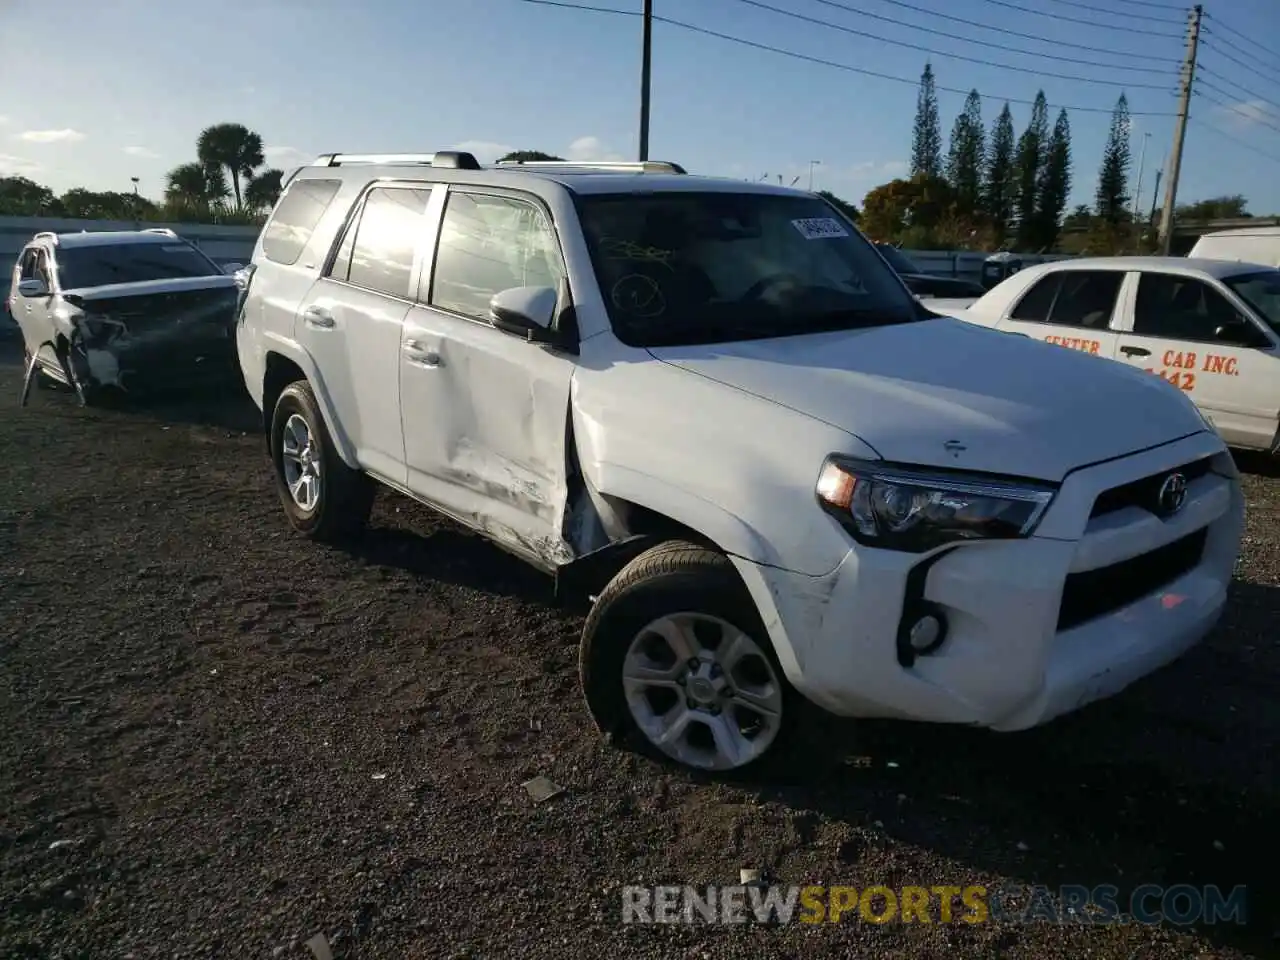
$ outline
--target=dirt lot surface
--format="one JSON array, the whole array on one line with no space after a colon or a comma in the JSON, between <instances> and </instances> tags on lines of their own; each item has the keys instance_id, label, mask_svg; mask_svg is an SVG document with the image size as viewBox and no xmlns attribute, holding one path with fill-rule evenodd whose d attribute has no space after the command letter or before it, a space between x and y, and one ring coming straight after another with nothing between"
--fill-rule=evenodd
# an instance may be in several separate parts
<instances>
[{"instance_id":1,"label":"dirt lot surface","mask_svg":"<svg viewBox=\"0 0 1280 960\"><path fill-rule=\"evenodd\" d=\"M248 401L239 397L142 410L78 410L67 392L41 391L18 410L19 369L9 340L0 364L0 950L3 958L311 957L306 941L322 932L335 957L601 957L1150 958L1280 956L1280 889L1273 866L1278 803L1275 746L1280 740L1280 482L1257 471L1247 477L1249 536L1228 616L1210 642L1120 697L1031 733L1005 736L902 725L840 724L823 733L840 762L793 783L719 784L657 766L599 741L581 702L575 667L580 620L550 604L550 581L397 495L381 495L370 536L351 552L314 547L287 533ZM873 925L850 917L837 926L622 926L620 886L635 883L736 883L745 867L781 882L855 885L1078 884L1250 885L1248 923L1196 927L1030 923ZM537 774L552 778L565 792L536 806L520 785Z\"/></svg>"}]
</instances>

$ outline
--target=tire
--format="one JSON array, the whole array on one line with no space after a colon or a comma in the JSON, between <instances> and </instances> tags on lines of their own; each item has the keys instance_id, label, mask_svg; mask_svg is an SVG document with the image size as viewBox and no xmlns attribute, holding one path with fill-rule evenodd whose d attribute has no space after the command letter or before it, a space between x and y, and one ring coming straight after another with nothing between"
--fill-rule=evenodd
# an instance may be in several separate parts
<instances>
[{"instance_id":1,"label":"tire","mask_svg":"<svg viewBox=\"0 0 1280 960\"><path fill-rule=\"evenodd\" d=\"M273 411L269 437L269 445L277 491L290 524L296 531L313 540L321 542L338 542L357 536L366 527L376 491L373 481L362 472L348 467L337 453L310 385L306 380L298 380L283 389ZM299 466L294 459L286 457L286 428L296 442L298 419L304 424L309 438L310 461L318 467L316 488L312 503L300 503L291 491L286 467L287 458L294 468Z\"/></svg>"},{"instance_id":2,"label":"tire","mask_svg":"<svg viewBox=\"0 0 1280 960\"><path fill-rule=\"evenodd\" d=\"M670 541L650 549L623 568L601 592L585 623L580 648L580 676L589 711L601 732L611 740L628 742L645 755L704 773L738 776L789 770L796 730L802 727L810 706L788 683L753 602L727 555L683 541ZM737 630L751 641L756 651L721 676L730 684L717 703L705 704L709 692L702 678L681 669L678 655L674 670L686 674L674 686L662 685L638 696L623 679L629 664L663 664L675 648L665 640L656 641L650 628L657 623L681 636L696 635L708 641L719 633L717 653L725 653L723 645ZM736 757L729 751L704 749L719 721L741 731L743 719L757 721L765 716L727 699L736 690L740 696L750 689L775 691L758 699L779 705L778 721L770 728L768 722ZM651 731L657 715L687 717L684 731L673 745L663 748L643 729L637 708ZM765 664L771 672L767 685L759 684ZM653 659L646 649L667 648ZM677 715L682 690L686 707ZM673 696L672 713L663 713Z\"/></svg>"}]
</instances>

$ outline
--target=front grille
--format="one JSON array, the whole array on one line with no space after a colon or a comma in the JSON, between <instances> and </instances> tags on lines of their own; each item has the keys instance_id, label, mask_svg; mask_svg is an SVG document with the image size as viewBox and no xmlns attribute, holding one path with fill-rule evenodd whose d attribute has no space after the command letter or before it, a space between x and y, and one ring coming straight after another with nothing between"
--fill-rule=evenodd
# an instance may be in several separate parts
<instances>
[{"instance_id":1,"label":"front grille","mask_svg":"<svg viewBox=\"0 0 1280 960\"><path fill-rule=\"evenodd\" d=\"M1148 553L1105 567L1068 575L1062 596L1057 629L1063 631L1119 609L1161 588L1196 567L1201 560L1207 538L1208 528L1201 529Z\"/></svg>"},{"instance_id":2,"label":"front grille","mask_svg":"<svg viewBox=\"0 0 1280 960\"><path fill-rule=\"evenodd\" d=\"M1154 512L1161 486L1170 473L1182 473L1189 483L1208 474L1212 466L1212 457L1207 457L1184 466L1142 478L1102 492L1095 501L1091 514L1091 519L1129 507L1135 507Z\"/></svg>"}]
</instances>

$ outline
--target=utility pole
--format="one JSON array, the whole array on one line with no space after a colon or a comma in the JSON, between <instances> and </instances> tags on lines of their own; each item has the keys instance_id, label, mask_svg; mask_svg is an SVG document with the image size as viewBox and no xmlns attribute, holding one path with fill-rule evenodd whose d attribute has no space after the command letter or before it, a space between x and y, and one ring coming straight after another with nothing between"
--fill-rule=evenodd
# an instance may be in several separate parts
<instances>
[{"instance_id":1,"label":"utility pole","mask_svg":"<svg viewBox=\"0 0 1280 960\"><path fill-rule=\"evenodd\" d=\"M1172 151L1170 156L1168 177L1164 205L1161 215L1159 234L1161 255L1168 256L1171 249L1174 215L1189 108L1193 87L1200 29L1203 12L1202 6L1195 5L1189 15L1186 55L1181 73L1178 110Z\"/></svg>"},{"instance_id":2,"label":"utility pole","mask_svg":"<svg viewBox=\"0 0 1280 960\"><path fill-rule=\"evenodd\" d=\"M1147 142L1151 136L1151 132L1144 132L1143 137L1138 168L1137 178L1134 193L1132 209L1132 217L1136 225L1139 208L1141 201L1141 193L1143 177L1145 170L1145 155Z\"/></svg>"},{"instance_id":3,"label":"utility pole","mask_svg":"<svg viewBox=\"0 0 1280 960\"><path fill-rule=\"evenodd\" d=\"M1159 193L1159 187L1163 172L1163 166L1155 172L1155 184L1152 197L1150 214L1149 214L1147 226L1149 230L1155 218L1156 211Z\"/></svg>"},{"instance_id":4,"label":"utility pole","mask_svg":"<svg viewBox=\"0 0 1280 960\"><path fill-rule=\"evenodd\" d=\"M643 162L649 160L649 129L651 70L651 51L653 12L652 0L643 0L642 52L641 69L641 94L639 144L639 160Z\"/></svg>"},{"instance_id":5,"label":"utility pole","mask_svg":"<svg viewBox=\"0 0 1280 960\"><path fill-rule=\"evenodd\" d=\"M811 160L809 163L809 184L808 188L809 192L813 192L814 180L814 168L822 162L819 160Z\"/></svg>"}]
</instances>

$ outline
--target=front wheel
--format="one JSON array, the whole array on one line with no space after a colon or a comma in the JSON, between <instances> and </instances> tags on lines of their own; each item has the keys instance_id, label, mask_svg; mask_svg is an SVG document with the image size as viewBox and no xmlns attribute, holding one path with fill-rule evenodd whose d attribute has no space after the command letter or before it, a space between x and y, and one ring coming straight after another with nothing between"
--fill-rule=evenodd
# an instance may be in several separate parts
<instances>
[{"instance_id":1,"label":"front wheel","mask_svg":"<svg viewBox=\"0 0 1280 960\"><path fill-rule=\"evenodd\" d=\"M587 702L596 724L607 734L629 736L642 750L702 771L743 773L777 765L799 723L800 698L787 682L753 602L726 555L685 542L669 542L647 551L624 568L600 594L585 624L580 651L580 671Z\"/></svg>"},{"instance_id":2,"label":"front wheel","mask_svg":"<svg viewBox=\"0 0 1280 960\"><path fill-rule=\"evenodd\" d=\"M374 497L374 483L362 472L348 467L337 454L310 384L301 379L284 388L274 408L269 441L277 489L287 517L295 530L317 541L336 541L358 534L367 523Z\"/></svg>"}]
</instances>

